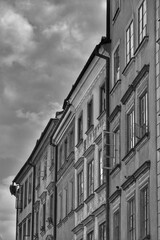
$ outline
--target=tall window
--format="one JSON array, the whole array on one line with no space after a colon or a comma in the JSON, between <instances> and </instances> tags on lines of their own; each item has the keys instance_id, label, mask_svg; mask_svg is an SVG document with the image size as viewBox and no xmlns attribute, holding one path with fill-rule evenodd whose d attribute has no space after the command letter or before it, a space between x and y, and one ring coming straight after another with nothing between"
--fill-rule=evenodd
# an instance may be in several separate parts
<instances>
[{"instance_id":1,"label":"tall window","mask_svg":"<svg viewBox=\"0 0 160 240\"><path fill-rule=\"evenodd\" d=\"M25 182L25 186L24 199L24 209L27 205L27 201L28 187L28 178Z\"/></svg>"},{"instance_id":2,"label":"tall window","mask_svg":"<svg viewBox=\"0 0 160 240\"><path fill-rule=\"evenodd\" d=\"M138 10L138 41L140 44L143 39L147 34L147 7L146 0L144 0L140 6Z\"/></svg>"},{"instance_id":3,"label":"tall window","mask_svg":"<svg viewBox=\"0 0 160 240\"><path fill-rule=\"evenodd\" d=\"M50 216L52 219L53 222L53 215L54 211L53 204L53 194L51 194L50 197Z\"/></svg>"},{"instance_id":4,"label":"tall window","mask_svg":"<svg viewBox=\"0 0 160 240\"><path fill-rule=\"evenodd\" d=\"M44 174L43 178L44 180L47 176L47 160L45 158L44 163Z\"/></svg>"},{"instance_id":5,"label":"tall window","mask_svg":"<svg viewBox=\"0 0 160 240\"><path fill-rule=\"evenodd\" d=\"M17 239L21 240L22 238L22 224L19 228L19 238Z\"/></svg>"},{"instance_id":6,"label":"tall window","mask_svg":"<svg viewBox=\"0 0 160 240\"><path fill-rule=\"evenodd\" d=\"M105 86L105 82L100 88L100 115L104 110L105 112L106 106L106 99Z\"/></svg>"},{"instance_id":7,"label":"tall window","mask_svg":"<svg viewBox=\"0 0 160 240\"><path fill-rule=\"evenodd\" d=\"M135 240L135 198L131 198L133 199L129 200L128 205L128 236L129 240Z\"/></svg>"},{"instance_id":8,"label":"tall window","mask_svg":"<svg viewBox=\"0 0 160 240\"><path fill-rule=\"evenodd\" d=\"M40 163L37 167L37 186L40 186L40 179L41 175L40 177L41 171L41 166Z\"/></svg>"},{"instance_id":9,"label":"tall window","mask_svg":"<svg viewBox=\"0 0 160 240\"><path fill-rule=\"evenodd\" d=\"M134 122L135 124L134 115L134 110L133 108L130 112L130 113L127 114L127 145L128 143L127 148L128 151L133 148L135 143L134 132Z\"/></svg>"},{"instance_id":10,"label":"tall window","mask_svg":"<svg viewBox=\"0 0 160 240\"><path fill-rule=\"evenodd\" d=\"M74 135L73 128L70 133L70 152L73 151L74 145Z\"/></svg>"},{"instance_id":11,"label":"tall window","mask_svg":"<svg viewBox=\"0 0 160 240\"><path fill-rule=\"evenodd\" d=\"M77 176L78 190L78 205L82 204L84 199L84 194L83 196L84 192L84 185L83 174L83 170L79 172Z\"/></svg>"},{"instance_id":12,"label":"tall window","mask_svg":"<svg viewBox=\"0 0 160 240\"><path fill-rule=\"evenodd\" d=\"M106 240L106 224L104 221L99 227L99 240Z\"/></svg>"},{"instance_id":13,"label":"tall window","mask_svg":"<svg viewBox=\"0 0 160 240\"><path fill-rule=\"evenodd\" d=\"M32 198L32 174L30 174L29 179L29 184L28 197L28 203L30 203Z\"/></svg>"},{"instance_id":14,"label":"tall window","mask_svg":"<svg viewBox=\"0 0 160 240\"><path fill-rule=\"evenodd\" d=\"M128 63L131 59L133 57L134 51L134 42L133 27L133 22L132 20L129 26L126 31L126 63Z\"/></svg>"},{"instance_id":15,"label":"tall window","mask_svg":"<svg viewBox=\"0 0 160 240\"><path fill-rule=\"evenodd\" d=\"M70 183L71 189L71 210L73 210L74 206L74 183L72 179Z\"/></svg>"},{"instance_id":16,"label":"tall window","mask_svg":"<svg viewBox=\"0 0 160 240\"><path fill-rule=\"evenodd\" d=\"M59 221L61 221L63 216L62 217L63 210L62 197L62 193L60 193L59 196Z\"/></svg>"},{"instance_id":17,"label":"tall window","mask_svg":"<svg viewBox=\"0 0 160 240\"><path fill-rule=\"evenodd\" d=\"M115 132L114 130L113 137L113 167L114 167L119 163L119 159L120 155L119 157L120 151L120 130L118 127Z\"/></svg>"},{"instance_id":18,"label":"tall window","mask_svg":"<svg viewBox=\"0 0 160 240\"><path fill-rule=\"evenodd\" d=\"M50 146L51 160L51 166L55 165L54 164L55 156L55 148L52 146Z\"/></svg>"},{"instance_id":19,"label":"tall window","mask_svg":"<svg viewBox=\"0 0 160 240\"><path fill-rule=\"evenodd\" d=\"M68 187L66 187L65 190L65 216L67 216L68 212Z\"/></svg>"},{"instance_id":20,"label":"tall window","mask_svg":"<svg viewBox=\"0 0 160 240\"><path fill-rule=\"evenodd\" d=\"M140 223L141 233L141 237L143 238L148 235L149 235L149 195L148 184L146 187L141 190L140 195Z\"/></svg>"},{"instance_id":21,"label":"tall window","mask_svg":"<svg viewBox=\"0 0 160 240\"><path fill-rule=\"evenodd\" d=\"M94 232L92 230L91 232L87 234L87 240L93 240L94 238Z\"/></svg>"},{"instance_id":22,"label":"tall window","mask_svg":"<svg viewBox=\"0 0 160 240\"><path fill-rule=\"evenodd\" d=\"M104 175L103 162L102 149L99 149L98 156L99 154L98 158L99 156L99 185L102 185L104 182Z\"/></svg>"},{"instance_id":23,"label":"tall window","mask_svg":"<svg viewBox=\"0 0 160 240\"><path fill-rule=\"evenodd\" d=\"M38 235L39 227L39 213L40 212L36 211L36 217L35 215L36 221L36 225L35 234Z\"/></svg>"},{"instance_id":24,"label":"tall window","mask_svg":"<svg viewBox=\"0 0 160 240\"><path fill-rule=\"evenodd\" d=\"M23 189L24 189L23 185L21 185L18 190L17 204L17 209L21 209L20 210L21 213L23 209Z\"/></svg>"},{"instance_id":25,"label":"tall window","mask_svg":"<svg viewBox=\"0 0 160 240\"><path fill-rule=\"evenodd\" d=\"M45 227L46 219L46 203L44 203L43 206L43 219L42 223L43 225L42 226L44 231L45 231Z\"/></svg>"},{"instance_id":26,"label":"tall window","mask_svg":"<svg viewBox=\"0 0 160 240\"><path fill-rule=\"evenodd\" d=\"M83 115L82 112L78 119L78 142L83 139Z\"/></svg>"},{"instance_id":27,"label":"tall window","mask_svg":"<svg viewBox=\"0 0 160 240\"><path fill-rule=\"evenodd\" d=\"M89 196L93 193L94 189L94 161L93 160L89 162L88 165L88 196Z\"/></svg>"},{"instance_id":28,"label":"tall window","mask_svg":"<svg viewBox=\"0 0 160 240\"><path fill-rule=\"evenodd\" d=\"M87 122L88 130L93 124L93 99L91 99L88 104L87 107Z\"/></svg>"},{"instance_id":29,"label":"tall window","mask_svg":"<svg viewBox=\"0 0 160 240\"><path fill-rule=\"evenodd\" d=\"M113 86L120 78L120 61L119 48L119 44L114 53L114 81Z\"/></svg>"},{"instance_id":30,"label":"tall window","mask_svg":"<svg viewBox=\"0 0 160 240\"><path fill-rule=\"evenodd\" d=\"M61 168L63 161L63 148L61 144L59 151L59 170Z\"/></svg>"},{"instance_id":31,"label":"tall window","mask_svg":"<svg viewBox=\"0 0 160 240\"><path fill-rule=\"evenodd\" d=\"M148 95L146 91L139 99L139 123L142 133L142 137L148 130Z\"/></svg>"},{"instance_id":32,"label":"tall window","mask_svg":"<svg viewBox=\"0 0 160 240\"><path fill-rule=\"evenodd\" d=\"M30 236L31 232L31 218L29 218L28 221L28 228L27 235Z\"/></svg>"},{"instance_id":33,"label":"tall window","mask_svg":"<svg viewBox=\"0 0 160 240\"><path fill-rule=\"evenodd\" d=\"M64 144L64 156L65 160L67 160L68 152L68 141L66 137Z\"/></svg>"},{"instance_id":34,"label":"tall window","mask_svg":"<svg viewBox=\"0 0 160 240\"><path fill-rule=\"evenodd\" d=\"M115 212L113 216L113 232L114 240L120 240L120 214L119 210Z\"/></svg>"},{"instance_id":35,"label":"tall window","mask_svg":"<svg viewBox=\"0 0 160 240\"><path fill-rule=\"evenodd\" d=\"M24 222L23 225L23 239L25 235L26 237L26 222Z\"/></svg>"}]
</instances>

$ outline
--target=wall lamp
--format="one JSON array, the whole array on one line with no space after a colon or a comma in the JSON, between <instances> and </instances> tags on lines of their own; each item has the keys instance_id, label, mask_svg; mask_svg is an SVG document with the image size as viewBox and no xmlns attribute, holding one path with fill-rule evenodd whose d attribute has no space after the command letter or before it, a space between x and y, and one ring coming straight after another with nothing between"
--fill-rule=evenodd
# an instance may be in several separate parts
<instances>
[{"instance_id":1,"label":"wall lamp","mask_svg":"<svg viewBox=\"0 0 160 240\"><path fill-rule=\"evenodd\" d=\"M106 44L110 43L107 38L103 36L101 39L101 41L97 46L96 44L95 51L95 55L101 58L106 60L110 59L110 56L107 50ZM105 55L99 52L99 49L102 47L104 49L105 53Z\"/></svg>"}]
</instances>

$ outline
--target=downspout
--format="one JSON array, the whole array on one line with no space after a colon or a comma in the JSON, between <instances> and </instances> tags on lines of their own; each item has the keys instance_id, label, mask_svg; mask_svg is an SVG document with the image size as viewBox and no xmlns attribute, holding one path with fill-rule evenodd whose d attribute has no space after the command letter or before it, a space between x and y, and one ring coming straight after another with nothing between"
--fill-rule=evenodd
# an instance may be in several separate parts
<instances>
[{"instance_id":1,"label":"downspout","mask_svg":"<svg viewBox=\"0 0 160 240\"><path fill-rule=\"evenodd\" d=\"M110 238L110 205L109 201L110 189L110 169L109 171L110 163L110 157L109 159L110 153L110 141L109 134L107 134L106 139L106 239L109 240ZM110 58L106 59L106 131L109 132L110 132L110 125L109 121L110 109L110 59L108 59ZM106 6L107 7L106 12L106 37L109 43L111 42L110 35L110 0L105 0L107 1Z\"/></svg>"}]
</instances>

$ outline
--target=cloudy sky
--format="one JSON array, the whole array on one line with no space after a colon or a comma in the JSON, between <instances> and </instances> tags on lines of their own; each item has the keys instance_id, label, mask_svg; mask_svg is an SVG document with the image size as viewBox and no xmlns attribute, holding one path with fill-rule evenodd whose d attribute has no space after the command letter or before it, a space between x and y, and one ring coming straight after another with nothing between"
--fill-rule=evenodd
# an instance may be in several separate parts
<instances>
[{"instance_id":1,"label":"cloudy sky","mask_svg":"<svg viewBox=\"0 0 160 240\"><path fill-rule=\"evenodd\" d=\"M55 112L60 110L64 99L67 95L91 53L95 45L100 42L102 35L105 35L105 0L4 0L0 0L0 240L15 240L15 201L14 197L10 195L8 188L14 177L22 166L29 156L36 142L50 117L54 117Z\"/></svg>"}]
</instances>

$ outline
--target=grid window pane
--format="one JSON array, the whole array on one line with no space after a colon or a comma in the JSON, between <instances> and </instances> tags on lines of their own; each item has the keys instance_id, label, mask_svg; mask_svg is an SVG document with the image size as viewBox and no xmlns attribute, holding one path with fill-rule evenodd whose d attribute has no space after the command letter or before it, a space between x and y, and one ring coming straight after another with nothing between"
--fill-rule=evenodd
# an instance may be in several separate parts
<instances>
[{"instance_id":1,"label":"grid window pane","mask_svg":"<svg viewBox=\"0 0 160 240\"><path fill-rule=\"evenodd\" d=\"M89 162L88 167L88 196L89 196L93 193L94 189L94 161L93 160Z\"/></svg>"},{"instance_id":2,"label":"grid window pane","mask_svg":"<svg viewBox=\"0 0 160 240\"><path fill-rule=\"evenodd\" d=\"M113 230L114 240L119 240L120 238L120 214L119 210L115 212L113 216Z\"/></svg>"},{"instance_id":3,"label":"grid window pane","mask_svg":"<svg viewBox=\"0 0 160 240\"><path fill-rule=\"evenodd\" d=\"M133 110L128 114L127 115L127 142L128 146L127 144L127 148L128 152L131 148L133 148L135 143L134 132L134 110Z\"/></svg>"},{"instance_id":4,"label":"grid window pane","mask_svg":"<svg viewBox=\"0 0 160 240\"><path fill-rule=\"evenodd\" d=\"M114 54L114 85L120 78L120 61L119 50L119 46L118 46L115 51Z\"/></svg>"},{"instance_id":5,"label":"grid window pane","mask_svg":"<svg viewBox=\"0 0 160 240\"><path fill-rule=\"evenodd\" d=\"M79 179L77 179L78 185L78 205L81 205L79 204L83 203L83 191L84 191L83 187L84 189L83 184L83 169L80 173L79 171L77 178Z\"/></svg>"},{"instance_id":6,"label":"grid window pane","mask_svg":"<svg viewBox=\"0 0 160 240\"><path fill-rule=\"evenodd\" d=\"M135 240L135 200L133 197L128 203L128 234L129 240Z\"/></svg>"},{"instance_id":7,"label":"grid window pane","mask_svg":"<svg viewBox=\"0 0 160 240\"><path fill-rule=\"evenodd\" d=\"M127 29L126 34L126 63L128 63L131 59L133 56L134 49L133 42L134 44L134 40L133 37L134 39L133 30L133 21L132 21Z\"/></svg>"},{"instance_id":8,"label":"grid window pane","mask_svg":"<svg viewBox=\"0 0 160 240\"><path fill-rule=\"evenodd\" d=\"M99 240L106 240L106 223L105 222L103 223L99 226Z\"/></svg>"},{"instance_id":9,"label":"grid window pane","mask_svg":"<svg viewBox=\"0 0 160 240\"><path fill-rule=\"evenodd\" d=\"M141 222L141 233L142 237L144 237L148 235L149 235L149 196L148 185L142 190L141 191L141 197L140 208L141 220L140 224Z\"/></svg>"},{"instance_id":10,"label":"grid window pane","mask_svg":"<svg viewBox=\"0 0 160 240\"><path fill-rule=\"evenodd\" d=\"M146 0L144 0L139 8L138 13L138 29L139 43L141 43L141 42L146 35L147 33L147 11Z\"/></svg>"}]
</instances>

